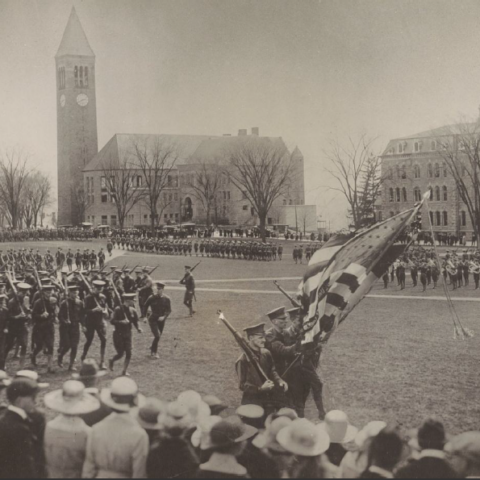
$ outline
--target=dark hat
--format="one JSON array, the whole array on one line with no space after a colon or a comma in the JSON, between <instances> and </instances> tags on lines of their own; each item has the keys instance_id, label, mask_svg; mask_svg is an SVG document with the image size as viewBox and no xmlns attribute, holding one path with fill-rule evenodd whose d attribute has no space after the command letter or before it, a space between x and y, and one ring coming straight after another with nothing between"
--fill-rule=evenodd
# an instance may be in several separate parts
<instances>
[{"instance_id":1,"label":"dark hat","mask_svg":"<svg viewBox=\"0 0 480 480\"><path fill-rule=\"evenodd\" d=\"M45 283L42 286L42 290L49 291L54 289L54 285Z\"/></svg>"},{"instance_id":2,"label":"dark hat","mask_svg":"<svg viewBox=\"0 0 480 480\"><path fill-rule=\"evenodd\" d=\"M103 376L107 373L106 370L99 370L97 362L93 359L85 359L83 362L79 372L72 374L72 378L81 380L84 379L97 378Z\"/></svg>"},{"instance_id":3,"label":"dark hat","mask_svg":"<svg viewBox=\"0 0 480 480\"><path fill-rule=\"evenodd\" d=\"M285 307L279 307L271 311L266 314L269 318L271 321L275 319L283 317L283 318L287 318L286 317Z\"/></svg>"},{"instance_id":4,"label":"dark hat","mask_svg":"<svg viewBox=\"0 0 480 480\"><path fill-rule=\"evenodd\" d=\"M183 268L187 269L191 269L191 266L188 266L188 265Z\"/></svg>"},{"instance_id":5,"label":"dark hat","mask_svg":"<svg viewBox=\"0 0 480 480\"><path fill-rule=\"evenodd\" d=\"M165 286L165 283L164 283L160 281L155 281L154 283L158 288L162 288L162 290Z\"/></svg>"},{"instance_id":6,"label":"dark hat","mask_svg":"<svg viewBox=\"0 0 480 480\"><path fill-rule=\"evenodd\" d=\"M67 285L68 291L77 291L79 290L79 286L77 285L69 285L68 287Z\"/></svg>"},{"instance_id":7,"label":"dark hat","mask_svg":"<svg viewBox=\"0 0 480 480\"><path fill-rule=\"evenodd\" d=\"M291 316L300 315L302 311L302 308L300 307L296 307L286 310L286 313L290 315Z\"/></svg>"},{"instance_id":8,"label":"dark hat","mask_svg":"<svg viewBox=\"0 0 480 480\"><path fill-rule=\"evenodd\" d=\"M253 326L247 327L243 329L246 333L248 336L255 335L261 335L265 334L265 323L260 323L258 324Z\"/></svg>"},{"instance_id":9,"label":"dark hat","mask_svg":"<svg viewBox=\"0 0 480 480\"><path fill-rule=\"evenodd\" d=\"M135 273L140 274L142 273L142 270L141 269L137 269L135 272Z\"/></svg>"},{"instance_id":10,"label":"dark hat","mask_svg":"<svg viewBox=\"0 0 480 480\"><path fill-rule=\"evenodd\" d=\"M101 287L106 285L106 282L105 282L101 280L95 280L92 282L94 286Z\"/></svg>"},{"instance_id":11,"label":"dark hat","mask_svg":"<svg viewBox=\"0 0 480 480\"><path fill-rule=\"evenodd\" d=\"M212 447L223 447L242 442L255 435L258 431L257 429L245 425L236 417L231 417L228 419L222 420L214 425L213 426L210 431L210 442Z\"/></svg>"},{"instance_id":12,"label":"dark hat","mask_svg":"<svg viewBox=\"0 0 480 480\"><path fill-rule=\"evenodd\" d=\"M144 268L143 266L142 272L147 272L148 273L149 271L149 267L145 266Z\"/></svg>"},{"instance_id":13,"label":"dark hat","mask_svg":"<svg viewBox=\"0 0 480 480\"><path fill-rule=\"evenodd\" d=\"M134 293L124 293L122 296L123 299L126 300L134 300L136 296L136 294Z\"/></svg>"},{"instance_id":14,"label":"dark hat","mask_svg":"<svg viewBox=\"0 0 480 480\"><path fill-rule=\"evenodd\" d=\"M111 270L113 270L117 269L117 266L110 266Z\"/></svg>"},{"instance_id":15,"label":"dark hat","mask_svg":"<svg viewBox=\"0 0 480 480\"><path fill-rule=\"evenodd\" d=\"M28 378L22 377L14 378L11 383L7 386L6 393L8 399L11 403L18 398L22 397L26 397L35 396L38 392L39 388L37 382Z\"/></svg>"}]
</instances>

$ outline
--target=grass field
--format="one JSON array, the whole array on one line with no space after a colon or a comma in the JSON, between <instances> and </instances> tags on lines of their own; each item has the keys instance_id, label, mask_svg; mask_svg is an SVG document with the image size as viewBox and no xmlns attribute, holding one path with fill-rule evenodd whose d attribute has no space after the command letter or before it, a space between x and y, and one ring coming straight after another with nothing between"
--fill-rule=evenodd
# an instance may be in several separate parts
<instances>
[{"instance_id":1,"label":"grass field","mask_svg":"<svg viewBox=\"0 0 480 480\"><path fill-rule=\"evenodd\" d=\"M385 298L366 298L332 337L322 356L320 374L325 382L327 407L345 410L353 423L360 426L372 419L396 420L406 427L416 427L425 416L434 414L442 418L450 432L480 428L479 403L480 324L477 319L478 303L455 301L456 309L465 326L476 332L475 337L465 341L453 339L453 329L446 302L427 298L442 295L441 288L422 294L420 288L401 291L393 284L385 293L415 295L419 299ZM195 264L196 258L155 256L129 252L111 261L116 265L160 265L153 276L157 279L167 280L167 293L172 299L173 312L166 325L159 349L160 360L151 360L147 356L152 337L146 324L142 335L134 333L135 348L130 372L146 395L156 395L167 400L172 399L181 391L192 388L203 394L214 393L227 403L232 411L238 406L240 398L234 368L235 361L241 353L230 334L217 319L216 310L221 309L238 330L265 318L264 313L279 305L289 303L282 295L274 293L273 278L285 278L280 283L289 291L294 291L299 281L291 279L302 275L306 265L295 265L287 254L282 262L255 262L210 258L204 258L195 272L198 290L195 317L186 317L187 309L182 305L183 291L178 284L185 264ZM68 377L66 370L52 375L45 374L45 359L39 355L39 371L44 379L57 387ZM98 248L100 243L64 243L63 248ZM57 244L32 242L32 247L56 249ZM472 298L480 295L471 288L460 290L461 294ZM119 364L114 374L108 374L102 382L107 383L122 369ZM375 294L385 294L380 282L371 292ZM109 355L113 354L110 329L107 350ZM308 415L314 419L313 403L309 403ZM91 354L98 358L98 339ZM13 361L11 371L17 367Z\"/></svg>"}]
</instances>

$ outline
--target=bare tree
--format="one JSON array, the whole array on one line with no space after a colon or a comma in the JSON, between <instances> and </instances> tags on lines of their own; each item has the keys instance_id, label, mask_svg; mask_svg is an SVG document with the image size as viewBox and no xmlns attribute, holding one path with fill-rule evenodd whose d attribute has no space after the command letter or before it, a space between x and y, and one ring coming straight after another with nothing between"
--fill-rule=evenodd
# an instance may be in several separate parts
<instances>
[{"instance_id":1,"label":"bare tree","mask_svg":"<svg viewBox=\"0 0 480 480\"><path fill-rule=\"evenodd\" d=\"M134 206L145 197L145 191L142 187L139 172L137 166L128 153L125 153L121 159L106 157L101 160L102 174L103 174L102 183L102 189L106 191L115 205L118 217L119 228L123 230L126 217Z\"/></svg>"},{"instance_id":2,"label":"bare tree","mask_svg":"<svg viewBox=\"0 0 480 480\"><path fill-rule=\"evenodd\" d=\"M51 200L50 196L51 190L51 183L48 176L38 171L33 171L27 179L23 194L23 216L27 229L32 226L37 227L40 212L44 207L48 205Z\"/></svg>"},{"instance_id":3,"label":"bare tree","mask_svg":"<svg viewBox=\"0 0 480 480\"><path fill-rule=\"evenodd\" d=\"M17 149L7 150L0 155L0 201L3 205L8 221L13 229L17 229L21 223L22 211L22 197L30 172L30 170L27 164L28 160L28 155Z\"/></svg>"},{"instance_id":4,"label":"bare tree","mask_svg":"<svg viewBox=\"0 0 480 480\"><path fill-rule=\"evenodd\" d=\"M374 218L373 207L379 195L382 181L379 173L380 165L380 158L373 153L373 147L374 139L361 135L357 141L349 137L345 147L337 140L331 140L329 149L324 152L331 165L325 169L336 181L339 187L330 187L343 194L349 204L349 213L356 229L363 227Z\"/></svg>"},{"instance_id":5,"label":"bare tree","mask_svg":"<svg viewBox=\"0 0 480 480\"><path fill-rule=\"evenodd\" d=\"M196 165L195 171L190 178L188 176L187 185L191 190L193 195L201 204L206 215L206 226L210 226L213 211L216 222L218 219L218 197L220 189L226 177L226 175L218 160L214 160L210 162L203 161Z\"/></svg>"},{"instance_id":6,"label":"bare tree","mask_svg":"<svg viewBox=\"0 0 480 480\"><path fill-rule=\"evenodd\" d=\"M444 134L436 140L438 146L440 155L454 179L459 198L465 205L472 224L473 231L478 245L480 240L480 183L479 179L480 167L480 126L479 122L460 121L447 129ZM434 168L440 168L439 165Z\"/></svg>"},{"instance_id":7,"label":"bare tree","mask_svg":"<svg viewBox=\"0 0 480 480\"><path fill-rule=\"evenodd\" d=\"M267 216L275 200L284 194L293 181L294 169L291 155L281 140L273 142L267 139L253 138L249 137L238 141L228 153L229 163L228 172L233 183L247 198L258 215L261 237L264 242L266 236L265 231Z\"/></svg>"},{"instance_id":8,"label":"bare tree","mask_svg":"<svg viewBox=\"0 0 480 480\"><path fill-rule=\"evenodd\" d=\"M135 163L137 167L142 174L142 179L144 183L144 192L143 201L147 207L150 213L151 226L152 234L159 221L159 211L162 193L168 189L178 187L178 178L172 174L174 169L178 154L174 145L156 136L148 136L146 137L136 137L132 143L132 153L135 157ZM163 205L162 211L167 205Z\"/></svg>"}]
</instances>

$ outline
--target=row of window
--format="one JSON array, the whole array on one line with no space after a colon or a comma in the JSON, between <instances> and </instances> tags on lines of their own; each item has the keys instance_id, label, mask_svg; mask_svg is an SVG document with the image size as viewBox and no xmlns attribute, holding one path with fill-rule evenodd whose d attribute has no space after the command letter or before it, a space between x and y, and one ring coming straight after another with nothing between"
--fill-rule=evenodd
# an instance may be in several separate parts
<instances>
[{"instance_id":1,"label":"row of window","mask_svg":"<svg viewBox=\"0 0 480 480\"><path fill-rule=\"evenodd\" d=\"M396 148L394 147L390 149L389 153L392 154L398 153L401 154L407 151L408 144L407 140L402 142L398 143ZM424 142L422 140L418 140L413 142L413 148L414 152L418 152L422 151ZM430 143L430 151L437 151L439 144L433 139Z\"/></svg>"},{"instance_id":2,"label":"row of window","mask_svg":"<svg viewBox=\"0 0 480 480\"><path fill-rule=\"evenodd\" d=\"M58 82L59 88L60 90L65 89L65 67L59 67L58 72Z\"/></svg>"},{"instance_id":3,"label":"row of window","mask_svg":"<svg viewBox=\"0 0 480 480\"><path fill-rule=\"evenodd\" d=\"M88 86L88 74L89 74L87 66L74 66L74 71L75 87L80 88L87 88Z\"/></svg>"},{"instance_id":4,"label":"row of window","mask_svg":"<svg viewBox=\"0 0 480 480\"><path fill-rule=\"evenodd\" d=\"M440 178L441 176L446 177L448 176L448 170L445 164L441 164L436 163L433 165L429 163L427 166L427 176L430 178ZM406 165L397 165L396 170L397 178L402 179L407 179L407 174ZM413 174L415 179L421 178L421 169L419 165L413 165ZM388 175L391 180L393 178L392 169L390 168ZM466 168L463 166L462 175L465 175Z\"/></svg>"},{"instance_id":5,"label":"row of window","mask_svg":"<svg viewBox=\"0 0 480 480\"><path fill-rule=\"evenodd\" d=\"M116 226L118 225L117 220L117 215L110 215L110 224L108 220L108 215L101 215L101 225L105 225ZM179 218L179 213L169 213L171 214L164 213L164 221L166 222L170 220L178 222ZM134 224L134 218L135 218L134 214L130 214L126 216L126 225L133 226ZM143 223L147 224L151 219L153 215L144 214L143 217ZM95 215L87 215L87 221L95 225Z\"/></svg>"},{"instance_id":6,"label":"row of window","mask_svg":"<svg viewBox=\"0 0 480 480\"><path fill-rule=\"evenodd\" d=\"M394 189L392 188L389 189L389 202L407 202L408 198L407 191L405 187L401 188L398 187ZM435 201L448 201L448 190L446 186L441 187L437 186L435 188L429 187L430 195L430 200ZM422 197L422 193L419 187L415 187L413 190L414 201L416 202L421 201Z\"/></svg>"}]
</instances>

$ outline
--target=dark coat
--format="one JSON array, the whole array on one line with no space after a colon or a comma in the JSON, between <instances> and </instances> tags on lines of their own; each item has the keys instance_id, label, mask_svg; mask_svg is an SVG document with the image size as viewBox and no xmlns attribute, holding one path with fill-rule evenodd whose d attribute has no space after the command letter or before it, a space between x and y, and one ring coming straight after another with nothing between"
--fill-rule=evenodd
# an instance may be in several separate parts
<instances>
[{"instance_id":1,"label":"dark coat","mask_svg":"<svg viewBox=\"0 0 480 480\"><path fill-rule=\"evenodd\" d=\"M445 459L434 457L426 456L417 460L413 460L405 466L398 470L395 475L396 478L457 478L458 476L455 471Z\"/></svg>"},{"instance_id":2,"label":"dark coat","mask_svg":"<svg viewBox=\"0 0 480 480\"><path fill-rule=\"evenodd\" d=\"M34 440L29 420L24 420L16 413L8 410L0 417L0 478L36 478L37 472L35 461L35 453Z\"/></svg>"}]
</instances>

